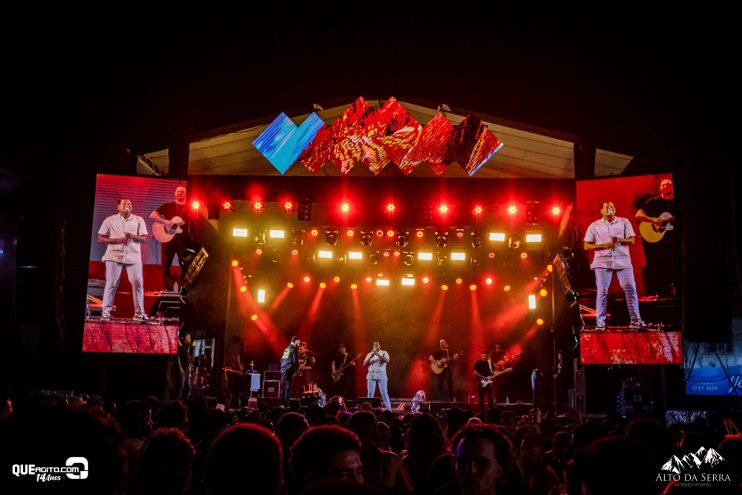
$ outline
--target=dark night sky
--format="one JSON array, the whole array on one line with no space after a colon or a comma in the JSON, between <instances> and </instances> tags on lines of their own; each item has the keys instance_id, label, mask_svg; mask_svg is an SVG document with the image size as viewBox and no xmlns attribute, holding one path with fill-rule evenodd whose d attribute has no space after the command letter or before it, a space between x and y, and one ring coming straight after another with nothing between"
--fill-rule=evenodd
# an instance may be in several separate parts
<instances>
[{"instance_id":1,"label":"dark night sky","mask_svg":"<svg viewBox=\"0 0 742 495\"><path fill-rule=\"evenodd\" d=\"M324 102L348 102L360 95L368 98L405 97L454 106L542 127L574 133L602 147L631 154L657 141L673 144L716 135L730 119L736 78L727 56L735 51L735 35L724 29L720 12L712 22L685 14L680 20L670 13L638 16L619 11L601 14L553 8L525 13L490 7L402 9L397 5L356 7L294 7L287 4L279 8L234 7L217 13L194 9L98 12L48 11L39 16L19 15L2 36L6 76L3 148L23 150L43 139L52 147L83 150L98 142L121 144L142 152L165 148L171 140L195 132Z\"/></svg>"}]
</instances>

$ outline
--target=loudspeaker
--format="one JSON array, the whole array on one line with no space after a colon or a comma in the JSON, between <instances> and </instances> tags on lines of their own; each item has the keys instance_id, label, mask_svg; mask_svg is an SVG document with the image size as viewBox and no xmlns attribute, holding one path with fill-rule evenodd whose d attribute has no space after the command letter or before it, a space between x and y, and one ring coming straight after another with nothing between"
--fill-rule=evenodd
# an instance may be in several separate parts
<instances>
[{"instance_id":1,"label":"loudspeaker","mask_svg":"<svg viewBox=\"0 0 742 495\"><path fill-rule=\"evenodd\" d=\"M280 381L281 377L281 372L279 371L270 371L270 370L264 372L264 379L267 380L273 380Z\"/></svg>"},{"instance_id":2,"label":"loudspeaker","mask_svg":"<svg viewBox=\"0 0 742 495\"><path fill-rule=\"evenodd\" d=\"M619 399L619 412L621 416L625 417L631 414L653 414L653 402L652 387L651 383L633 380L627 380L622 383Z\"/></svg>"},{"instance_id":3,"label":"loudspeaker","mask_svg":"<svg viewBox=\"0 0 742 495\"><path fill-rule=\"evenodd\" d=\"M264 380L263 385L263 398L279 398L280 394L280 381L272 380Z\"/></svg>"}]
</instances>

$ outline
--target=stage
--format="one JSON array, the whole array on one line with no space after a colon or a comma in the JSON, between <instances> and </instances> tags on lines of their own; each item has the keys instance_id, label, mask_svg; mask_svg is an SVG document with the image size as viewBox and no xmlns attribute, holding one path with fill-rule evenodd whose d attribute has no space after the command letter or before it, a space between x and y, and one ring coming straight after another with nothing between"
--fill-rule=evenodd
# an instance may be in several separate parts
<instances>
[{"instance_id":1,"label":"stage","mask_svg":"<svg viewBox=\"0 0 742 495\"><path fill-rule=\"evenodd\" d=\"M165 354L177 354L178 323L161 324L154 320L146 322L140 322L124 319L113 319L106 322L96 318L85 321L83 339L83 352L112 353Z\"/></svg>"}]
</instances>

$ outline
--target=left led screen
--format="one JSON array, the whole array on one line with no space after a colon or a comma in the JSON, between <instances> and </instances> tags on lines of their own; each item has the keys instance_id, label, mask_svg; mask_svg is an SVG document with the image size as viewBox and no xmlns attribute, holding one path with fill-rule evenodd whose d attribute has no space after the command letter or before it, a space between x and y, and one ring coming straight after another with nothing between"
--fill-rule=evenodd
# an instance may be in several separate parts
<instances>
[{"instance_id":1,"label":"left led screen","mask_svg":"<svg viewBox=\"0 0 742 495\"><path fill-rule=\"evenodd\" d=\"M155 307L164 297L177 298L177 286L166 287L163 266L165 251L163 245L180 242L178 235L187 235L189 202L175 208L177 194L187 194L187 182L178 180L108 175L97 175L95 197L90 236L90 250L83 347L83 352L104 352L158 354L173 354L177 352L178 320L161 321L153 318ZM182 226L157 224L150 217L154 211L168 213L167 217L184 216ZM170 266L170 278L178 281L180 276L178 260L176 255Z\"/></svg>"}]
</instances>

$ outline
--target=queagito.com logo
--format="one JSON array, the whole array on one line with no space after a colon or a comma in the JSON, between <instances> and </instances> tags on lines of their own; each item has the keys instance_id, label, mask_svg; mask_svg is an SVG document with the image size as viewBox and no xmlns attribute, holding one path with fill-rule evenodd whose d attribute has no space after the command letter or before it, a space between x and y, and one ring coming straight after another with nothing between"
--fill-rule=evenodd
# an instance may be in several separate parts
<instances>
[{"instance_id":1,"label":"queagito.com logo","mask_svg":"<svg viewBox=\"0 0 742 495\"><path fill-rule=\"evenodd\" d=\"M11 468L12 474L17 477L25 477L30 476L35 477L36 482L60 481L63 475L70 479L77 480L87 479L89 466L88 461L85 457L69 457L66 461L64 466L58 466L54 465L50 466L44 465L43 466L32 464L13 464Z\"/></svg>"},{"instance_id":2,"label":"queagito.com logo","mask_svg":"<svg viewBox=\"0 0 742 495\"><path fill-rule=\"evenodd\" d=\"M711 448L700 447L696 452L690 452L682 457L674 455L663 464L657 476L656 481L670 482L682 486L710 487L717 483L731 483L731 475L725 468L726 461L715 449Z\"/></svg>"}]
</instances>

